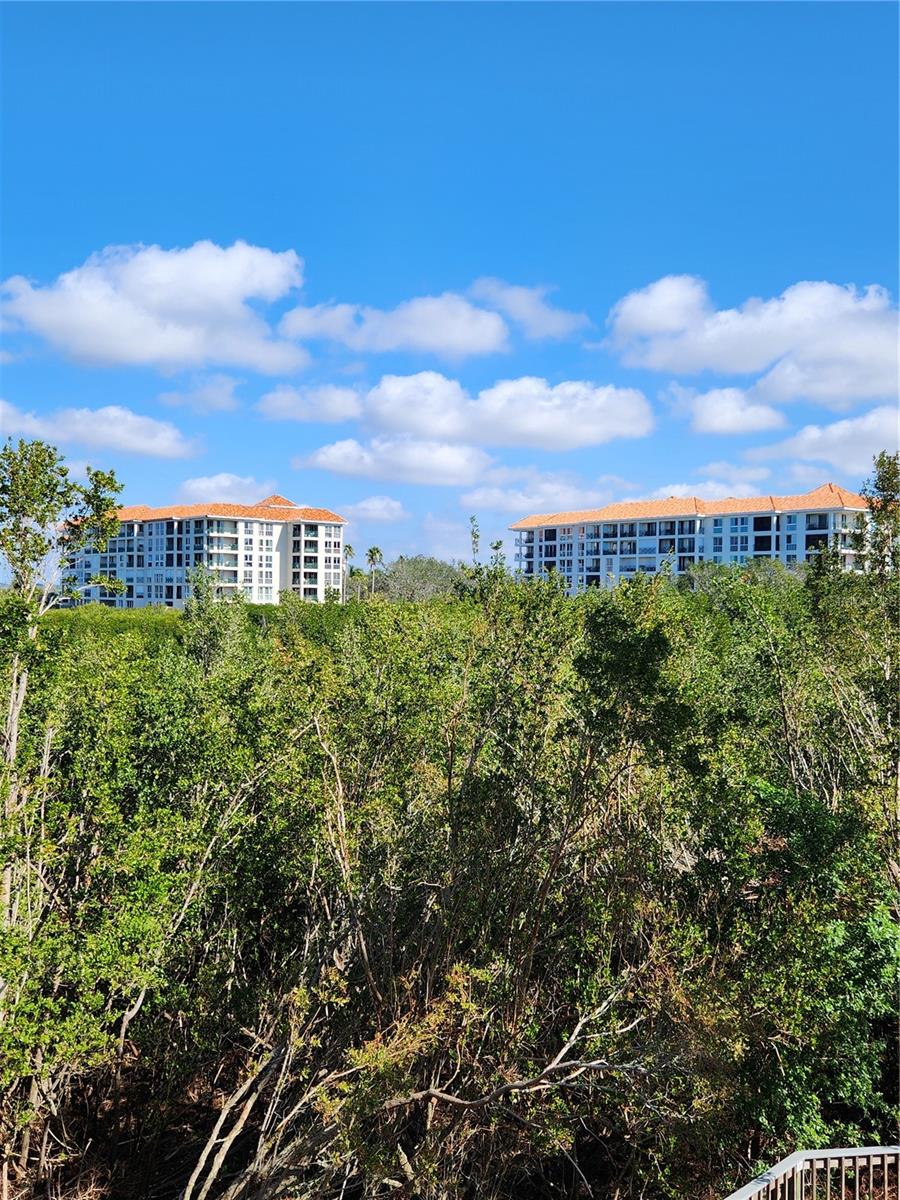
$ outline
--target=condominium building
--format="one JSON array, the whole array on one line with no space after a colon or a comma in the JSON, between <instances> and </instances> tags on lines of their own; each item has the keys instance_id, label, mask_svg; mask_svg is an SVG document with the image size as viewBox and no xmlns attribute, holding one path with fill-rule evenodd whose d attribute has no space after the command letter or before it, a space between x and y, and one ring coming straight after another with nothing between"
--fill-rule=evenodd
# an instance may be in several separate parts
<instances>
[{"instance_id":1,"label":"condominium building","mask_svg":"<svg viewBox=\"0 0 900 1200\"><path fill-rule=\"evenodd\" d=\"M119 529L102 551L92 548L67 560L64 572L79 590L79 603L96 602L112 607L131 608L157 604L181 609L190 592L189 574L200 565L210 571L219 595L226 597L241 593L252 602L277 602L281 591L292 591L307 601L322 602L329 596L342 593L344 518L325 509L298 506L278 494L254 504L210 503L153 508L141 506L118 509ZM120 580L125 589L121 593L85 584L97 573Z\"/></svg>"},{"instance_id":2,"label":"condominium building","mask_svg":"<svg viewBox=\"0 0 900 1200\"><path fill-rule=\"evenodd\" d=\"M700 562L739 563L754 559L773 559L791 565L809 561L826 545L836 545L848 570L854 565L851 535L867 508L864 498L829 482L804 494L706 500L696 497L670 497L663 500L615 503L596 509L527 516L509 527L515 534L515 566L527 576L556 571L565 577L570 593L592 586L612 586L621 578L641 573L654 574L666 565L675 574L689 570Z\"/></svg>"}]
</instances>

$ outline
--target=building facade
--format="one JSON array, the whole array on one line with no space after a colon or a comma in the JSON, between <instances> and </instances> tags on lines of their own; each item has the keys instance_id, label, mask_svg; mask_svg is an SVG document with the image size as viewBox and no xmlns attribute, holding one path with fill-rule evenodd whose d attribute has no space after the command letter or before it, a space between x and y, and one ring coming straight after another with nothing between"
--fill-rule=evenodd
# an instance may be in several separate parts
<instances>
[{"instance_id":1,"label":"building facade","mask_svg":"<svg viewBox=\"0 0 900 1200\"><path fill-rule=\"evenodd\" d=\"M614 503L598 509L531 515L510 526L515 537L515 563L524 576L545 575L554 570L564 576L571 594L592 586L612 586L619 580L640 573L655 574L665 566L674 574L688 571L702 561L727 564L759 559L777 560L789 566L810 561L824 546L836 545L848 570L855 566L851 536L867 507L863 498L829 482L802 495L703 500L697 497L671 497L664 500Z\"/></svg>"},{"instance_id":2,"label":"building facade","mask_svg":"<svg viewBox=\"0 0 900 1200\"><path fill-rule=\"evenodd\" d=\"M281 591L292 591L307 601L322 602L330 595L342 595L344 518L325 509L298 506L276 494L252 506L213 503L153 508L138 506L119 509L119 530L102 551L93 548L68 560L63 573L79 592L78 603L98 602L111 607L136 608L153 605L181 608L190 592L189 574L199 566L211 572L219 595L226 597L240 593L255 603L277 602ZM117 579L125 589L120 593L86 584L97 573Z\"/></svg>"}]
</instances>

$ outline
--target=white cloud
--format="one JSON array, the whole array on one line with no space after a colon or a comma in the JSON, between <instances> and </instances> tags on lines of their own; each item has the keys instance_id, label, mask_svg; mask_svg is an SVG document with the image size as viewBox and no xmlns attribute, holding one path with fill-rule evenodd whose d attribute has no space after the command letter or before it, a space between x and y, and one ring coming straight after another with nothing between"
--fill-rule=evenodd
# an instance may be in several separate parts
<instances>
[{"instance_id":1,"label":"white cloud","mask_svg":"<svg viewBox=\"0 0 900 1200\"><path fill-rule=\"evenodd\" d=\"M485 277L476 281L468 291L472 297L493 307L521 326L526 337L536 340L545 339L562 340L591 324L586 314L573 312L557 308L547 303L545 297L552 289L545 286L532 287L516 286L492 277Z\"/></svg>"},{"instance_id":2,"label":"white cloud","mask_svg":"<svg viewBox=\"0 0 900 1200\"><path fill-rule=\"evenodd\" d=\"M753 298L733 309L715 310L704 281L690 276L668 276L621 299L609 313L610 342L628 365L687 374L710 370L728 374L767 372L752 388L757 399L776 402L805 398L838 408L863 399L895 397L898 389L897 313L886 290L874 285L861 290L824 281L803 281L790 286L780 296L764 300Z\"/></svg>"},{"instance_id":3,"label":"white cloud","mask_svg":"<svg viewBox=\"0 0 900 1200\"><path fill-rule=\"evenodd\" d=\"M491 472L493 480L462 495L460 501L463 506L480 510L524 515L541 512L546 513L601 506L614 499L619 489L628 485L625 481L604 479L595 484L586 484L566 472L541 472L533 467L520 470ZM518 481L504 487L503 476L514 478Z\"/></svg>"},{"instance_id":4,"label":"white cloud","mask_svg":"<svg viewBox=\"0 0 900 1200\"><path fill-rule=\"evenodd\" d=\"M499 314L476 306L458 294L448 292L438 296L417 297L403 302L390 310L347 304L323 304L310 307L298 307L286 313L280 325L281 334L301 340L326 340L340 343L355 352L419 351L455 359L507 350L507 326Z\"/></svg>"},{"instance_id":5,"label":"white cloud","mask_svg":"<svg viewBox=\"0 0 900 1200\"><path fill-rule=\"evenodd\" d=\"M425 516L422 522L425 550L429 554L445 561L470 562L472 558L471 527L466 523L435 515L429 512ZM482 530L481 549L481 557L484 558L489 542Z\"/></svg>"},{"instance_id":6,"label":"white cloud","mask_svg":"<svg viewBox=\"0 0 900 1200\"><path fill-rule=\"evenodd\" d=\"M713 500L725 498L740 498L759 494L759 489L747 483L727 484L720 480L711 479L688 482L676 482L665 484L648 494L646 499L666 499L676 497L697 497L702 499Z\"/></svg>"},{"instance_id":7,"label":"white cloud","mask_svg":"<svg viewBox=\"0 0 900 1200\"><path fill-rule=\"evenodd\" d=\"M691 418L691 427L694 432L714 434L735 434L756 432L780 428L787 424L783 413L767 405L757 403L748 398L748 394L739 388L721 388L702 393L672 383L666 393L676 411L689 414Z\"/></svg>"},{"instance_id":8,"label":"white cloud","mask_svg":"<svg viewBox=\"0 0 900 1200\"><path fill-rule=\"evenodd\" d=\"M400 501L387 496L377 495L365 499L354 504L344 505L343 510L351 520L384 523L393 523L407 519L409 514Z\"/></svg>"},{"instance_id":9,"label":"white cloud","mask_svg":"<svg viewBox=\"0 0 900 1200\"><path fill-rule=\"evenodd\" d=\"M787 472L790 479L805 490L809 490L823 483L823 466L809 463L794 462L788 465Z\"/></svg>"},{"instance_id":10,"label":"white cloud","mask_svg":"<svg viewBox=\"0 0 900 1200\"><path fill-rule=\"evenodd\" d=\"M898 409L893 406L880 406L859 417L845 419L824 425L808 424L787 440L769 446L761 447L745 452L749 459L781 458L785 457L827 464L844 474L865 474L871 469L873 457L881 450L896 452L898 445Z\"/></svg>"},{"instance_id":11,"label":"white cloud","mask_svg":"<svg viewBox=\"0 0 900 1200\"><path fill-rule=\"evenodd\" d=\"M217 374L204 377L196 377L187 391L177 392L173 391L161 393L159 398L161 402L171 407L186 407L197 413L205 414L235 410L240 403L234 393L236 388L242 381L226 375Z\"/></svg>"},{"instance_id":12,"label":"white cloud","mask_svg":"<svg viewBox=\"0 0 900 1200\"><path fill-rule=\"evenodd\" d=\"M386 375L366 396L366 413L379 427L420 435L493 445L530 446L542 449L565 450L603 443L617 437L638 437L649 433L653 426L652 413L644 395L638 390L571 380L551 386L545 379L531 377L502 381L470 397L458 382L435 372L428 371L409 376Z\"/></svg>"},{"instance_id":13,"label":"white cloud","mask_svg":"<svg viewBox=\"0 0 900 1200\"><path fill-rule=\"evenodd\" d=\"M70 408L57 410L44 417L22 411L6 401L0 400L0 428L4 435L40 438L52 443L75 443L85 447L114 450L151 457L170 458L190 457L196 449L173 424L138 414L125 407L112 405L96 409Z\"/></svg>"},{"instance_id":14,"label":"white cloud","mask_svg":"<svg viewBox=\"0 0 900 1200\"><path fill-rule=\"evenodd\" d=\"M706 284L696 277L683 275L664 277L642 289L631 292L617 302L608 316L607 323L611 328L611 339L614 345L634 356L646 340L663 335L677 335L700 324L709 310L709 301Z\"/></svg>"},{"instance_id":15,"label":"white cloud","mask_svg":"<svg viewBox=\"0 0 900 1200\"><path fill-rule=\"evenodd\" d=\"M188 503L216 502L242 504L252 504L275 492L276 488L276 481L269 479L260 481L251 476L240 476L236 474L222 472L214 475L191 478L184 481L179 490L179 498Z\"/></svg>"},{"instance_id":16,"label":"white cloud","mask_svg":"<svg viewBox=\"0 0 900 1200\"><path fill-rule=\"evenodd\" d=\"M358 392L353 388L328 385L313 387L296 388L286 385L280 385L261 398L256 407L266 418L274 420L288 420L304 422L339 422L351 419L360 415L363 410Z\"/></svg>"},{"instance_id":17,"label":"white cloud","mask_svg":"<svg viewBox=\"0 0 900 1200\"><path fill-rule=\"evenodd\" d=\"M745 486L752 485L758 489L769 477L771 472L767 466L752 466L741 464L736 464L725 461L716 461L697 468L697 474L716 480L722 481L728 486Z\"/></svg>"},{"instance_id":18,"label":"white cloud","mask_svg":"<svg viewBox=\"0 0 900 1200\"><path fill-rule=\"evenodd\" d=\"M408 436L377 437L364 445L355 439L346 439L319 448L306 458L295 460L294 465L325 469L338 474L434 485L468 485L473 483L491 463L489 456L477 447L416 439Z\"/></svg>"},{"instance_id":19,"label":"white cloud","mask_svg":"<svg viewBox=\"0 0 900 1200\"><path fill-rule=\"evenodd\" d=\"M35 285L20 275L4 282L4 311L18 326L43 337L49 344L79 360L102 365L146 365L164 369L221 364L247 367L264 372L291 371L305 364L309 356L301 348L274 338L266 321L253 310L248 301L275 302L302 283L302 261L293 250L278 252L239 241L226 248L204 240L186 248L166 250L156 245L109 246L46 286Z\"/></svg>"},{"instance_id":20,"label":"white cloud","mask_svg":"<svg viewBox=\"0 0 900 1200\"><path fill-rule=\"evenodd\" d=\"M769 469L764 466L748 466L721 461L707 464L698 468L696 473L703 478L692 481L668 483L647 494L646 499L694 496L711 500L729 497L736 498L759 495L770 475Z\"/></svg>"}]
</instances>

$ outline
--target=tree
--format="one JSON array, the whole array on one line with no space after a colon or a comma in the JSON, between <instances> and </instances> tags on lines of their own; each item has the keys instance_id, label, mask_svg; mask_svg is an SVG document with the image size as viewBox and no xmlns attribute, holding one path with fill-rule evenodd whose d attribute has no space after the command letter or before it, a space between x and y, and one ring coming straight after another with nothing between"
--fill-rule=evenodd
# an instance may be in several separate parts
<instances>
[{"instance_id":1,"label":"tree","mask_svg":"<svg viewBox=\"0 0 900 1200\"><path fill-rule=\"evenodd\" d=\"M102 548L119 525L113 504L122 487L113 473L87 467L87 484L70 479L69 472L56 448L42 441L20 441L16 447L9 440L0 452L0 552L10 567L13 591L30 607L33 616L40 616L59 599L55 589L64 561L91 544ZM105 576L90 583L112 584ZM71 581L65 581L65 594L72 594Z\"/></svg>"},{"instance_id":2,"label":"tree","mask_svg":"<svg viewBox=\"0 0 900 1200\"><path fill-rule=\"evenodd\" d=\"M346 600L347 584L351 570L350 563L355 554L354 548L350 543L344 545L343 556L344 565L343 580L343 599Z\"/></svg>"},{"instance_id":3,"label":"tree","mask_svg":"<svg viewBox=\"0 0 900 1200\"><path fill-rule=\"evenodd\" d=\"M425 601L441 595L447 596L457 594L465 579L459 568L450 563L425 555L401 556L386 567L383 576L383 587L389 599L407 601Z\"/></svg>"},{"instance_id":4,"label":"tree","mask_svg":"<svg viewBox=\"0 0 900 1200\"><path fill-rule=\"evenodd\" d=\"M863 566L868 566L883 578L900 570L900 452L891 454L882 450L874 457L874 475L865 481L860 489L869 509L868 522L863 517L853 536L854 549Z\"/></svg>"},{"instance_id":5,"label":"tree","mask_svg":"<svg viewBox=\"0 0 900 1200\"><path fill-rule=\"evenodd\" d=\"M113 473L87 467L87 484L72 480L59 452L45 442L20 440L16 446L9 440L0 452L0 552L10 568L11 590L5 604L12 618L7 629L7 647L13 650L9 667L9 701L4 731L5 821L14 819L18 789L15 773L20 721L27 694L29 670L33 660L39 619L59 600L57 587L63 563L90 544L103 548L119 523L113 506L121 487ZM4 866L0 916L5 924L10 912L12 882L9 864ZM119 583L100 575L89 582L115 588ZM73 594L71 580L64 581L64 594Z\"/></svg>"},{"instance_id":6,"label":"tree","mask_svg":"<svg viewBox=\"0 0 900 1200\"><path fill-rule=\"evenodd\" d=\"M113 473L87 468L87 483L74 481L57 450L43 441L19 441L16 446L9 440L0 451L0 553L10 568L10 589L0 600L0 626L3 636L0 663L7 677L9 699L3 731L2 787L3 805L0 839L3 862L0 890L0 943L15 945L17 938L34 936L28 928L31 912L42 909L43 879L30 868L27 848L34 825L34 807L20 762L20 728L28 694L29 676L42 659L38 637L39 621L61 596L76 592L68 578L58 587L64 563L90 544L102 548L119 523L113 506L121 487ZM0 996L6 996L10 981L6 962L0 969ZM117 590L119 582L99 576L90 581ZM29 1097L33 1099L41 1056L37 1057ZM3 1193L7 1191L7 1157L3 1146ZM0 1005L0 1030L5 1021L7 1001ZM48 757L52 730L45 741L44 764ZM28 904L21 904L23 880ZM21 995L20 979L14 981Z\"/></svg>"},{"instance_id":7,"label":"tree","mask_svg":"<svg viewBox=\"0 0 900 1200\"><path fill-rule=\"evenodd\" d=\"M455 603L309 605L289 592L263 622L240 598L216 603L201 579L185 611L66 609L42 619L16 766L23 784L15 828L0 831L18 880L16 925L0 934L0 1138L12 1196L102 1193L128 1200L253 1200L414 1195L423 1200L622 1196L622 1200L711 1200L798 1145L881 1144L892 1134L891 1072L896 1061L896 585L871 572L791 573L772 564L710 569L684 590L662 575L568 598L560 579L514 580L495 545L488 561L468 567ZM370 562L377 589L390 589L392 570Z\"/></svg>"},{"instance_id":8,"label":"tree","mask_svg":"<svg viewBox=\"0 0 900 1200\"><path fill-rule=\"evenodd\" d=\"M374 596L375 586L375 571L376 567L383 563L383 555L381 550L377 546L373 546L367 551L366 560L369 567L370 579L370 594Z\"/></svg>"}]
</instances>

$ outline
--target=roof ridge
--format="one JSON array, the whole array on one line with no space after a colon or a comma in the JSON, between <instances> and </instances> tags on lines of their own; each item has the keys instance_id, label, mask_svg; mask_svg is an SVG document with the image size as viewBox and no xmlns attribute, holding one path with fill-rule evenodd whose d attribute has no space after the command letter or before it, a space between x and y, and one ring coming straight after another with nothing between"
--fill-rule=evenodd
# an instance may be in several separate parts
<instances>
[{"instance_id":1,"label":"roof ridge","mask_svg":"<svg viewBox=\"0 0 900 1200\"><path fill-rule=\"evenodd\" d=\"M648 520L691 515L713 516L719 513L754 512L802 511L806 500L808 507L823 506L865 509L866 505L863 497L829 481L808 492L779 495L773 493L742 497L731 496L708 499L696 496L676 496L649 498L644 500L619 500L594 508L530 514L511 524L510 529L548 527L553 525L626 520Z\"/></svg>"}]
</instances>

